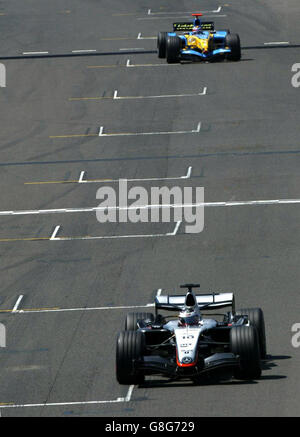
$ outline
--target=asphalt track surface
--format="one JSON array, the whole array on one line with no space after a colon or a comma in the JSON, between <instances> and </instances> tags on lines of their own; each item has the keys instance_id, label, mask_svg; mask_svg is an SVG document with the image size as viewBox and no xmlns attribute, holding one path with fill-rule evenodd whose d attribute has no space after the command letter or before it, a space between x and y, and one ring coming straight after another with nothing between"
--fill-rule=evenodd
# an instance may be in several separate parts
<instances>
[{"instance_id":1,"label":"asphalt track surface","mask_svg":"<svg viewBox=\"0 0 300 437\"><path fill-rule=\"evenodd\" d=\"M291 86L292 64L299 62L300 10L297 0L232 0L228 2L164 0L160 2L71 0L27 1L0 1L0 56L7 70L7 87L0 89L0 161L1 211L8 212L0 216L1 291L0 296L0 321L6 326L7 348L0 348L0 411L2 416L262 416L299 416L299 349L291 347L292 325L299 322L299 290L300 204L294 203L248 204L250 200L300 199L299 89ZM200 281L202 291L234 291L238 307L259 306L264 309L267 325L268 357L260 380L247 383L235 381L199 386L184 382L167 384L159 378L151 378L141 387L119 386L114 375L115 337L122 328L128 307L151 304L158 289L175 290L185 281ZM38 210L97 207L96 190L105 183L79 183L80 177L88 180L126 178L130 179L175 178L167 181L138 181L141 186L204 186L206 202L245 202L238 206L234 204L205 208L205 229L199 234L185 234L183 224L172 234L175 224L98 224L94 212L36 214ZM170 29L175 16L186 21L189 11L212 11L217 26L239 33L244 47L241 63L167 65L155 54L157 31ZM116 89L119 96L181 96L145 99L112 99ZM106 133L157 133L153 135L122 135L98 136L101 125ZM139 235L135 238L81 239L87 236L126 236ZM22 210L36 212L20 215L8 213ZM190 166L191 178L180 180ZM54 235L71 239L50 240ZM197 97L181 95L203 93Z\"/></svg>"}]
</instances>

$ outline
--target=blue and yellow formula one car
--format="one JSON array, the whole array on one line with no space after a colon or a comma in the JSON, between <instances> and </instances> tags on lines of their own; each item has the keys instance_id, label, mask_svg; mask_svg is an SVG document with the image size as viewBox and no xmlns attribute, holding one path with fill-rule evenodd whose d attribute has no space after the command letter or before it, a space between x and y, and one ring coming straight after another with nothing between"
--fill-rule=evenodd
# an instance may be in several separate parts
<instances>
[{"instance_id":1,"label":"blue and yellow formula one car","mask_svg":"<svg viewBox=\"0 0 300 437\"><path fill-rule=\"evenodd\" d=\"M158 58L166 58L168 63L175 63L183 61L211 61L222 60L239 61L241 57L240 39L238 34L231 34L229 30L223 30L215 31L213 22L204 22L199 18L203 15L199 13L191 15L195 18L193 22L173 23L173 32L159 32L157 40Z\"/></svg>"}]
</instances>

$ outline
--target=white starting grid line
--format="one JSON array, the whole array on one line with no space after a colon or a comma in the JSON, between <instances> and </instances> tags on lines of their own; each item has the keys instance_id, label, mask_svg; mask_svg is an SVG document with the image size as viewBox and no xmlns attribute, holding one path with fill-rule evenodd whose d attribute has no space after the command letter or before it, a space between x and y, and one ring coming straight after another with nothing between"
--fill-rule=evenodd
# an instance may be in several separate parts
<instances>
[{"instance_id":1,"label":"white starting grid line","mask_svg":"<svg viewBox=\"0 0 300 437\"><path fill-rule=\"evenodd\" d=\"M192 172L192 166L189 166L185 175L177 177L170 177L148 178L138 178L126 179L127 182L149 182L158 181L179 180L185 180L191 178ZM91 180L85 179L84 178L86 174L86 171L81 171L79 179L77 183L117 183L123 180L125 180L121 178L117 179L95 179Z\"/></svg>"},{"instance_id":2,"label":"white starting grid line","mask_svg":"<svg viewBox=\"0 0 300 437\"><path fill-rule=\"evenodd\" d=\"M157 95L143 96L118 96L118 90L114 90L113 100L119 100L140 99L152 99L167 98L184 97L188 97L203 96L207 94L207 87L204 87L202 91L198 93L174 94Z\"/></svg>"},{"instance_id":3,"label":"white starting grid line","mask_svg":"<svg viewBox=\"0 0 300 437\"><path fill-rule=\"evenodd\" d=\"M7 311L5 312L12 314L32 314L51 313L55 313L78 312L83 312L98 311L121 310L140 309L152 307L155 305L151 303L150 304L140 305L117 306L89 307L66 308L59 308L27 309L22 309Z\"/></svg>"},{"instance_id":4,"label":"white starting grid line","mask_svg":"<svg viewBox=\"0 0 300 437\"><path fill-rule=\"evenodd\" d=\"M104 126L100 127L98 136L101 137L109 137L130 136L142 136L159 135L163 135L184 134L188 134L199 133L201 129L201 122L199 122L196 129L189 130L171 131L148 132L129 132L111 133L107 133L107 134L103 133L104 131Z\"/></svg>"},{"instance_id":5,"label":"white starting grid line","mask_svg":"<svg viewBox=\"0 0 300 437\"><path fill-rule=\"evenodd\" d=\"M173 63L169 64L165 62L166 63L161 63L135 64L131 64L131 63L130 59L127 59L126 64L122 64L106 65L91 65L86 67L90 69L105 68L113 68L118 67L118 68L122 67L129 68L134 68L161 67L180 67L183 65L179 63Z\"/></svg>"},{"instance_id":6,"label":"white starting grid line","mask_svg":"<svg viewBox=\"0 0 300 437\"><path fill-rule=\"evenodd\" d=\"M90 401L68 402L51 402L24 404L4 403L0 403L0 409L18 408L22 408L51 407L72 406L95 405L107 404L118 403L130 402L134 388L134 385L130 385L127 393L125 397L118 397L117 399L111 400Z\"/></svg>"},{"instance_id":7,"label":"white starting grid line","mask_svg":"<svg viewBox=\"0 0 300 437\"><path fill-rule=\"evenodd\" d=\"M154 307L155 305L154 303L150 303L142 305L131 305L113 306L91 307L64 308L57 308L59 307L51 308L47 308L25 309L19 309L20 303L24 295L20 295L15 304L13 310L5 310L6 313L15 314L25 314L48 313L72 312L84 311L82 312L89 311L98 311L117 310L140 309ZM163 289L157 289L156 297L159 297Z\"/></svg>"},{"instance_id":8,"label":"white starting grid line","mask_svg":"<svg viewBox=\"0 0 300 437\"><path fill-rule=\"evenodd\" d=\"M142 37L142 33L140 33L142 32L138 33L137 38L137 40L156 40L157 38L156 36L146 37Z\"/></svg>"},{"instance_id":9,"label":"white starting grid line","mask_svg":"<svg viewBox=\"0 0 300 437\"><path fill-rule=\"evenodd\" d=\"M136 19L139 20L154 20L176 18L182 17L180 18L189 17L193 13L195 13L195 11L184 11L176 12L178 11L162 12L154 12L153 13L151 9L148 9L147 17L141 17ZM208 18L226 17L228 15L220 15L221 9L222 11L222 6L219 6L216 10L202 11L200 12L203 14ZM208 14L214 14L212 15L206 15Z\"/></svg>"},{"instance_id":10,"label":"white starting grid line","mask_svg":"<svg viewBox=\"0 0 300 437\"><path fill-rule=\"evenodd\" d=\"M61 226L56 226L50 238L50 242L51 241L55 240L57 235L59 231Z\"/></svg>"},{"instance_id":11,"label":"white starting grid line","mask_svg":"<svg viewBox=\"0 0 300 437\"><path fill-rule=\"evenodd\" d=\"M174 12L172 16L171 15L157 16L150 16L138 18L136 19L141 21L144 20L156 20L171 19L186 18L190 18L190 15L187 11L186 13L182 13L182 15L178 15L176 16L175 17ZM223 18L228 16L225 14L216 14L214 15L206 15L205 18Z\"/></svg>"},{"instance_id":12,"label":"white starting grid line","mask_svg":"<svg viewBox=\"0 0 300 437\"><path fill-rule=\"evenodd\" d=\"M95 236L87 236L67 237L69 236L63 237L58 237L57 235L61 228L61 225L56 226L54 231L49 240L52 241L64 241L87 240L106 240L119 239L142 238L152 238L169 237L173 237L177 235L180 226L182 222L178 221L175 226L174 230L172 232L155 234L140 234L118 235Z\"/></svg>"},{"instance_id":13,"label":"white starting grid line","mask_svg":"<svg viewBox=\"0 0 300 437\"><path fill-rule=\"evenodd\" d=\"M83 401L72 402L32 403L25 404L5 403L0 403L0 418L1 416L1 409L22 408L54 407L71 406L94 405L108 404L117 403L126 403L131 401L132 396L134 388L134 385L130 385L128 389L127 393L125 397L118 397L117 399L109 400ZM18 299L11 313L20 314L26 314L60 312L88 311L103 310L113 310L136 309L152 307L155 305L153 304L139 305L125 306L105 307L83 308L48 309L36 310L18 310L19 305L23 297L22 294ZM162 289L158 289L156 295L157 297L161 295Z\"/></svg>"},{"instance_id":14,"label":"white starting grid line","mask_svg":"<svg viewBox=\"0 0 300 437\"><path fill-rule=\"evenodd\" d=\"M205 86L201 92L197 93L193 93L171 94L156 95L128 96L119 96L118 94L118 90L114 90L114 93L112 97L108 96L90 97L74 97L69 99L70 101L74 101L105 100L112 100L116 101L125 100L151 99L168 98L195 97L204 96L207 94L207 89L209 89Z\"/></svg>"},{"instance_id":15,"label":"white starting grid line","mask_svg":"<svg viewBox=\"0 0 300 437\"><path fill-rule=\"evenodd\" d=\"M175 12L174 11L168 12L152 12L151 8L150 10L149 8L148 11L147 15L174 15L191 14L196 12L194 11L190 11L192 12L187 11ZM222 9L222 6L219 6L216 10L202 11L201 12L202 14L213 13L220 13Z\"/></svg>"},{"instance_id":16,"label":"white starting grid line","mask_svg":"<svg viewBox=\"0 0 300 437\"><path fill-rule=\"evenodd\" d=\"M78 183L82 183L85 182L85 183L88 181L84 180L84 178L86 173L85 171L81 171L79 178Z\"/></svg>"},{"instance_id":17,"label":"white starting grid line","mask_svg":"<svg viewBox=\"0 0 300 437\"><path fill-rule=\"evenodd\" d=\"M128 389L127 393L125 397L118 397L117 399L109 400L80 401L70 402L54 402L32 403L23 404L9 403L0 403L0 409L25 408L34 408L55 407L76 406L99 405L117 403L126 403L131 401L133 392L135 385L130 385ZM84 308L75 308L40 310L15 310L11 311L18 314L48 313L53 312L66 312L81 311L102 310L131 309L135 309L153 307L155 304L145 304L147 305L133 306L126 306L106 307ZM14 308L18 308L21 301L21 295L15 304ZM157 297L161 295L162 289L158 289L156 295ZM0 412L1 415L1 409Z\"/></svg>"},{"instance_id":18,"label":"white starting grid line","mask_svg":"<svg viewBox=\"0 0 300 437\"><path fill-rule=\"evenodd\" d=\"M181 176L167 177L144 178L120 178L116 179L108 178L86 179L87 171L81 171L78 180L52 181L30 182L24 184L31 185L35 185L58 184L63 184L68 183L72 184L77 183L81 184L82 183L103 183L101 184L108 183L119 183L120 181L124 181L124 179L128 182L147 182L160 181L179 180L183 180L190 179L192 174L192 166L189 166L185 175Z\"/></svg>"},{"instance_id":19,"label":"white starting grid line","mask_svg":"<svg viewBox=\"0 0 300 437\"><path fill-rule=\"evenodd\" d=\"M92 405L99 405L117 403L125 403L130 402L132 397L133 392L135 385L130 385L127 392L126 396L111 400L80 401L70 402L52 402L20 404L10 403L0 403L0 418L1 416L1 409L24 408L33 408L56 407ZM23 297L22 294L18 299L11 313L18 314L24 314L60 312L88 311L103 310L136 309L152 307L155 305L153 304L148 304L144 305L105 307L83 308L50 309L38 310L18 310L19 305ZM156 295L157 297L161 295L162 289L158 289Z\"/></svg>"},{"instance_id":20,"label":"white starting grid line","mask_svg":"<svg viewBox=\"0 0 300 437\"><path fill-rule=\"evenodd\" d=\"M131 64L131 63L130 59L127 59L126 64L125 66L128 68L132 68L149 67L159 67L157 66L172 67L179 66L182 64L175 64L177 63L171 64L166 63L150 64Z\"/></svg>"},{"instance_id":21,"label":"white starting grid line","mask_svg":"<svg viewBox=\"0 0 300 437\"><path fill-rule=\"evenodd\" d=\"M16 313L18 312L18 308L24 296L22 295L20 295L17 300L12 310L12 313Z\"/></svg>"}]
</instances>

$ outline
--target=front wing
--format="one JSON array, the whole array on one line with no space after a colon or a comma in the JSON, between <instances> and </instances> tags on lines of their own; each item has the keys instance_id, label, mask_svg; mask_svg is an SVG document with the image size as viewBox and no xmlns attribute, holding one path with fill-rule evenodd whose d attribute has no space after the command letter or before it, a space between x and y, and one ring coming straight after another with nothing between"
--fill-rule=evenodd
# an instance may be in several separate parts
<instances>
[{"instance_id":1,"label":"front wing","mask_svg":"<svg viewBox=\"0 0 300 437\"><path fill-rule=\"evenodd\" d=\"M154 355L150 356L145 356L141 359L135 361L135 368L142 371L146 374L157 374L169 377L170 378L184 378L204 374L222 368L233 368L239 366L239 358L231 353L228 352L224 353L216 353L204 359L200 366L195 365L193 368L190 368L188 373L185 372L169 359Z\"/></svg>"},{"instance_id":2,"label":"front wing","mask_svg":"<svg viewBox=\"0 0 300 437\"><path fill-rule=\"evenodd\" d=\"M193 57L198 57L199 59L206 60L219 57L226 54L226 53L230 53L232 51L230 49L220 48L221 49L216 49L210 52L206 53L205 54L195 50L189 49L182 49L180 53L180 58L184 60L190 60L192 56Z\"/></svg>"}]
</instances>

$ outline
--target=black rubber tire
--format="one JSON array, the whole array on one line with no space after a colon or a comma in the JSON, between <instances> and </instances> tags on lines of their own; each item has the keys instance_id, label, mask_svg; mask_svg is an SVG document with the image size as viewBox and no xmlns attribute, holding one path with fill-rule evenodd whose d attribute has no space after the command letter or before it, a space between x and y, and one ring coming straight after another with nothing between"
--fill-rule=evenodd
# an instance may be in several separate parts
<instances>
[{"instance_id":1,"label":"black rubber tire","mask_svg":"<svg viewBox=\"0 0 300 437\"><path fill-rule=\"evenodd\" d=\"M179 56L182 45L181 39L177 36L170 36L167 38L166 51L166 57L167 63L175 63L179 62Z\"/></svg>"},{"instance_id":2,"label":"black rubber tire","mask_svg":"<svg viewBox=\"0 0 300 437\"><path fill-rule=\"evenodd\" d=\"M158 57L161 58L166 58L166 52L167 36L167 32L159 32L158 34L157 41L157 45Z\"/></svg>"},{"instance_id":3,"label":"black rubber tire","mask_svg":"<svg viewBox=\"0 0 300 437\"><path fill-rule=\"evenodd\" d=\"M143 333L139 331L120 331L117 341L116 354L116 375L117 381L121 384L128 385L135 384L139 384L143 383L144 379L144 374L140 371L135 370L134 365L134 360L139 359L143 356L145 348L145 342Z\"/></svg>"},{"instance_id":4,"label":"black rubber tire","mask_svg":"<svg viewBox=\"0 0 300 437\"><path fill-rule=\"evenodd\" d=\"M151 313L141 312L137 312L139 313L128 313L125 320L125 330L134 331L138 329L137 322L139 320L150 319L153 323L154 319L154 315Z\"/></svg>"},{"instance_id":5,"label":"black rubber tire","mask_svg":"<svg viewBox=\"0 0 300 437\"><path fill-rule=\"evenodd\" d=\"M261 308L245 308L236 311L236 315L247 315L249 320L250 324L256 328L257 330L259 341L260 354L262 359L265 359L267 354L266 346L266 342L265 325L264 316L263 312Z\"/></svg>"},{"instance_id":6,"label":"black rubber tire","mask_svg":"<svg viewBox=\"0 0 300 437\"><path fill-rule=\"evenodd\" d=\"M241 58L241 52L240 39L238 34L228 34L225 39L225 44L227 48L227 46L231 49L231 53L227 53L226 58L227 59L231 61L239 61Z\"/></svg>"},{"instance_id":7,"label":"black rubber tire","mask_svg":"<svg viewBox=\"0 0 300 437\"><path fill-rule=\"evenodd\" d=\"M261 374L261 365L259 347L258 334L256 328L253 326L233 326L230 332L230 344L232 353L240 357L240 365L238 369L234 372L234 376L238 379L258 379Z\"/></svg>"}]
</instances>

